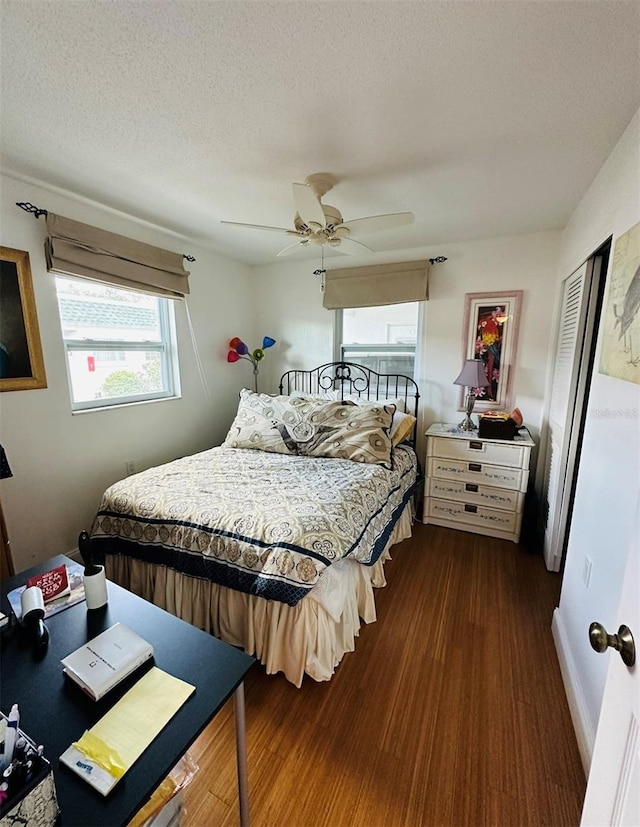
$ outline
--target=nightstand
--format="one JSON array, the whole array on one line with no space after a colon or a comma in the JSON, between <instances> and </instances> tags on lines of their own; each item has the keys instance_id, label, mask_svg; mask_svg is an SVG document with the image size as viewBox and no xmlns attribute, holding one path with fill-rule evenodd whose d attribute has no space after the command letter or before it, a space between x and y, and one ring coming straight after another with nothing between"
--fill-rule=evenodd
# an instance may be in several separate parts
<instances>
[{"instance_id":1,"label":"nightstand","mask_svg":"<svg viewBox=\"0 0 640 827\"><path fill-rule=\"evenodd\" d=\"M511 440L478 438L474 433L460 430L456 425L433 424L427 432L427 454L423 522L510 540L515 543L519 542L525 496L528 483L530 456L534 443L528 431L524 428Z\"/></svg>"}]
</instances>

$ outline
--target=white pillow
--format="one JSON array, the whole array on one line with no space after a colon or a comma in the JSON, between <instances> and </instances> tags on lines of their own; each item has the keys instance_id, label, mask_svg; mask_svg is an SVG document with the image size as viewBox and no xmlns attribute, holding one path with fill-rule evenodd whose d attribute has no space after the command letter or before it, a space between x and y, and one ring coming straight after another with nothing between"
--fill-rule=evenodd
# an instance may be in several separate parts
<instances>
[{"instance_id":1,"label":"white pillow","mask_svg":"<svg viewBox=\"0 0 640 827\"><path fill-rule=\"evenodd\" d=\"M335 390L313 393L296 390L292 390L289 395L294 398L305 398L320 399L330 401L340 401L340 397L339 392Z\"/></svg>"},{"instance_id":2,"label":"white pillow","mask_svg":"<svg viewBox=\"0 0 640 827\"><path fill-rule=\"evenodd\" d=\"M394 405L397 411L404 412L406 411L406 406L404 398L373 398L367 399L365 395L361 396L351 393L353 394L345 394L344 399L349 401L353 401L357 404L373 404L389 406Z\"/></svg>"}]
</instances>

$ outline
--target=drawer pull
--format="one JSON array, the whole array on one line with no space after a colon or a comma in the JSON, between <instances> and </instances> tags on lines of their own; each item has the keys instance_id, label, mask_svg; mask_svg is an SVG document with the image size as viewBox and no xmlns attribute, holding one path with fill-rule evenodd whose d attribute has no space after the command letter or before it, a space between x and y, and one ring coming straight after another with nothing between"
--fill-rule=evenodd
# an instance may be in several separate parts
<instances>
[{"instance_id":1,"label":"drawer pull","mask_svg":"<svg viewBox=\"0 0 640 827\"><path fill-rule=\"evenodd\" d=\"M469 463L468 465L468 469L469 471L480 472L482 469L482 465L478 463Z\"/></svg>"},{"instance_id":2,"label":"drawer pull","mask_svg":"<svg viewBox=\"0 0 640 827\"><path fill-rule=\"evenodd\" d=\"M478 492L478 486L479 485L475 484L466 483L465 485L465 489L466 491L475 493Z\"/></svg>"},{"instance_id":3,"label":"drawer pull","mask_svg":"<svg viewBox=\"0 0 640 827\"><path fill-rule=\"evenodd\" d=\"M483 443L480 441L469 441L469 449L476 450L482 450L483 448Z\"/></svg>"},{"instance_id":4,"label":"drawer pull","mask_svg":"<svg viewBox=\"0 0 640 827\"><path fill-rule=\"evenodd\" d=\"M475 505L471 505L465 504L464 507L465 512L473 513L477 513L477 506Z\"/></svg>"}]
</instances>

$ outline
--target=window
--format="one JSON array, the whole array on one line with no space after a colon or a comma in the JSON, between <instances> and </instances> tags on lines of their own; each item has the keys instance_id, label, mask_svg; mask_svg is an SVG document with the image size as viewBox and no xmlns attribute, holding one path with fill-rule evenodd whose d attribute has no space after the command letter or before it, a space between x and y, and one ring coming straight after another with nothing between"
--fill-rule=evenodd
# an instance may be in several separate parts
<instances>
[{"instance_id":1,"label":"window","mask_svg":"<svg viewBox=\"0 0 640 827\"><path fill-rule=\"evenodd\" d=\"M337 311L337 323L340 360L361 364L379 373L405 374L413 377L414 373L419 312L420 302L349 309Z\"/></svg>"},{"instance_id":2,"label":"window","mask_svg":"<svg viewBox=\"0 0 640 827\"><path fill-rule=\"evenodd\" d=\"M141 401L174 397L178 394L177 381L174 311L172 300L85 280L57 276L56 287L71 393L72 410L77 411Z\"/></svg>"}]
</instances>

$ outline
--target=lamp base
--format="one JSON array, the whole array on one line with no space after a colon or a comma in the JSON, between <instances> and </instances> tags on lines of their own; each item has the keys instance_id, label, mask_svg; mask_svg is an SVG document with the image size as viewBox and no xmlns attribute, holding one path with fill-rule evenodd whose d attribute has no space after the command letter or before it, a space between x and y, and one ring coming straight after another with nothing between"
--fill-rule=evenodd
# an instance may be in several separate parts
<instances>
[{"instance_id":1,"label":"lamp base","mask_svg":"<svg viewBox=\"0 0 640 827\"><path fill-rule=\"evenodd\" d=\"M467 431L473 431L478 430L478 426L474 424L473 420L470 418L473 411L476 399L476 395L470 391L469 391L466 398L465 405L466 418L457 426L462 430Z\"/></svg>"},{"instance_id":2,"label":"lamp base","mask_svg":"<svg viewBox=\"0 0 640 827\"><path fill-rule=\"evenodd\" d=\"M458 428L465 431L477 431L478 427L473 421L468 414L465 419L459 423Z\"/></svg>"}]
</instances>

